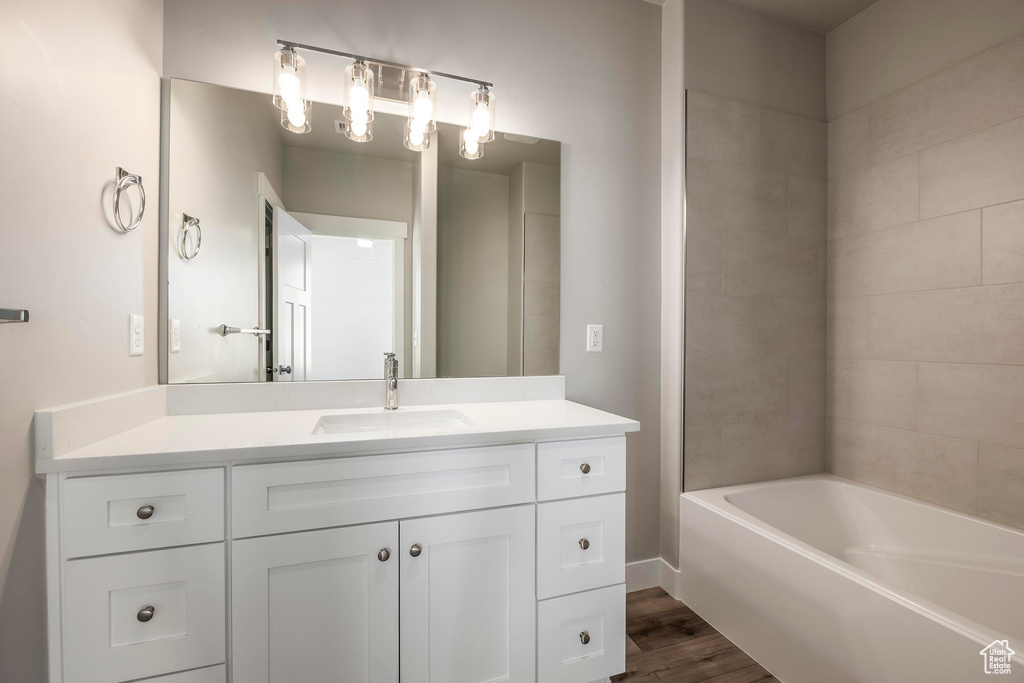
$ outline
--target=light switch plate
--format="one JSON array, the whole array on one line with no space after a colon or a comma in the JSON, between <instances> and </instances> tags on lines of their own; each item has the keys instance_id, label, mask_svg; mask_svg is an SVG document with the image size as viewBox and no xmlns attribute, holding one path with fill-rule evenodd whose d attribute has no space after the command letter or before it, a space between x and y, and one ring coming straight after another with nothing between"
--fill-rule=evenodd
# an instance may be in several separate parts
<instances>
[{"instance_id":1,"label":"light switch plate","mask_svg":"<svg viewBox=\"0 0 1024 683\"><path fill-rule=\"evenodd\" d=\"M129 356L139 356L143 355L144 349L144 317L141 315L131 314L129 317Z\"/></svg>"},{"instance_id":2,"label":"light switch plate","mask_svg":"<svg viewBox=\"0 0 1024 683\"><path fill-rule=\"evenodd\" d=\"M587 325L587 352L603 352L603 325Z\"/></svg>"},{"instance_id":3,"label":"light switch plate","mask_svg":"<svg viewBox=\"0 0 1024 683\"><path fill-rule=\"evenodd\" d=\"M171 319L169 326L169 349L170 353L176 353L180 352L181 347L180 320Z\"/></svg>"}]
</instances>

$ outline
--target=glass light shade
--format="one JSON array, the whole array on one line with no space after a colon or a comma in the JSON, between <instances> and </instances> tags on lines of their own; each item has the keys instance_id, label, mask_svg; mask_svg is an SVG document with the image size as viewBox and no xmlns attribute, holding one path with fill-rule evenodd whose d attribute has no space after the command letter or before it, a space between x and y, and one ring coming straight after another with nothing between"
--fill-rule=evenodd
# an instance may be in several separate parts
<instances>
[{"instance_id":1,"label":"glass light shade","mask_svg":"<svg viewBox=\"0 0 1024 683\"><path fill-rule=\"evenodd\" d=\"M358 62L346 68L346 103L344 109L344 114L347 120L354 124L368 124L374 119L374 97L376 76L371 67L363 62Z\"/></svg>"},{"instance_id":2,"label":"glass light shade","mask_svg":"<svg viewBox=\"0 0 1024 683\"><path fill-rule=\"evenodd\" d=\"M404 137L403 144L408 149L419 152L429 149L431 133L418 129L412 129L412 119L406 121L404 132Z\"/></svg>"},{"instance_id":3,"label":"glass light shade","mask_svg":"<svg viewBox=\"0 0 1024 683\"><path fill-rule=\"evenodd\" d=\"M274 105L280 109L284 110L289 102L295 107L301 108L306 106L302 103L308 102L306 91L307 83L305 59L292 50L287 48L274 53L273 98Z\"/></svg>"},{"instance_id":4,"label":"glass light shade","mask_svg":"<svg viewBox=\"0 0 1024 683\"><path fill-rule=\"evenodd\" d=\"M472 129L464 128L460 137L460 148L459 152L460 156L469 160L475 160L481 158L484 154L484 145L480 142Z\"/></svg>"},{"instance_id":5,"label":"glass light shade","mask_svg":"<svg viewBox=\"0 0 1024 683\"><path fill-rule=\"evenodd\" d=\"M350 140L361 143L373 140L373 119L365 122L355 121L350 121L345 132L345 136Z\"/></svg>"},{"instance_id":6,"label":"glass light shade","mask_svg":"<svg viewBox=\"0 0 1024 683\"><path fill-rule=\"evenodd\" d=\"M408 129L428 134L436 131L435 106L434 97L438 86L427 74L417 74L410 79L407 90L407 99L409 104Z\"/></svg>"},{"instance_id":7,"label":"glass light shade","mask_svg":"<svg viewBox=\"0 0 1024 683\"><path fill-rule=\"evenodd\" d=\"M289 104L281 110L281 124L285 129L297 134L308 133L311 129L310 119L312 103L308 101L304 101L301 107L296 108Z\"/></svg>"},{"instance_id":8,"label":"glass light shade","mask_svg":"<svg viewBox=\"0 0 1024 683\"><path fill-rule=\"evenodd\" d=\"M495 95L488 89L482 87L471 94L472 106L468 128L477 137L479 142L484 143L494 140L495 134Z\"/></svg>"}]
</instances>

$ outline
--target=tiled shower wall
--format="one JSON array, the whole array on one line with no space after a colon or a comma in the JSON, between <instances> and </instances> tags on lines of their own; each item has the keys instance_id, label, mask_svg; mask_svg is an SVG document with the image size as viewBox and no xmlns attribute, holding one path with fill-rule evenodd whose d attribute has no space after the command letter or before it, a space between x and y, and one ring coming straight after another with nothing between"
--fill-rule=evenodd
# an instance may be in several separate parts
<instances>
[{"instance_id":1,"label":"tiled shower wall","mask_svg":"<svg viewBox=\"0 0 1024 683\"><path fill-rule=\"evenodd\" d=\"M824 471L825 435L825 266L827 131L824 123L782 112L690 90L687 94L687 139L684 489L692 490Z\"/></svg>"},{"instance_id":2,"label":"tiled shower wall","mask_svg":"<svg viewBox=\"0 0 1024 683\"><path fill-rule=\"evenodd\" d=\"M1018 37L830 123L829 128L827 452L829 470L836 474L1024 529L1024 37Z\"/></svg>"}]
</instances>

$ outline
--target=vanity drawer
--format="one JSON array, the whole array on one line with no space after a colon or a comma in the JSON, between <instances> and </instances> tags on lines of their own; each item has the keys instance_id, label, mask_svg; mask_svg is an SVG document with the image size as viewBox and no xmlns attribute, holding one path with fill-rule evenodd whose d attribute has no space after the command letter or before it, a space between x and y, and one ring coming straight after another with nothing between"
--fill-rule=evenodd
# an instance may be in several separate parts
<instances>
[{"instance_id":1,"label":"vanity drawer","mask_svg":"<svg viewBox=\"0 0 1024 683\"><path fill-rule=\"evenodd\" d=\"M233 467L232 473L232 505L233 537L237 538L510 505L533 501L535 482L534 444L511 445L374 456L346 457L322 460Z\"/></svg>"},{"instance_id":2,"label":"vanity drawer","mask_svg":"<svg viewBox=\"0 0 1024 683\"><path fill-rule=\"evenodd\" d=\"M626 485L626 440L624 436L608 438L540 443L538 447L538 500L549 500L625 491Z\"/></svg>"},{"instance_id":3,"label":"vanity drawer","mask_svg":"<svg viewBox=\"0 0 1024 683\"><path fill-rule=\"evenodd\" d=\"M587 683L625 672L625 584L615 586L543 601L538 604L538 683Z\"/></svg>"},{"instance_id":4,"label":"vanity drawer","mask_svg":"<svg viewBox=\"0 0 1024 683\"><path fill-rule=\"evenodd\" d=\"M175 472L75 478L65 480L62 487L62 541L66 558L77 557L219 541L224 539L224 474L222 469L205 469Z\"/></svg>"},{"instance_id":5,"label":"vanity drawer","mask_svg":"<svg viewBox=\"0 0 1024 683\"><path fill-rule=\"evenodd\" d=\"M226 665L216 666L173 674L156 678L147 679L145 683L226 683Z\"/></svg>"},{"instance_id":6,"label":"vanity drawer","mask_svg":"<svg viewBox=\"0 0 1024 683\"><path fill-rule=\"evenodd\" d=\"M66 587L64 621L65 683L113 683L222 663L225 659L225 549L223 543L70 561L66 565ZM153 607L151 618L146 621L142 609Z\"/></svg>"},{"instance_id":7,"label":"vanity drawer","mask_svg":"<svg viewBox=\"0 0 1024 683\"><path fill-rule=\"evenodd\" d=\"M537 521L537 550L538 599L544 599L625 582L625 494L603 496L538 504Z\"/></svg>"}]
</instances>

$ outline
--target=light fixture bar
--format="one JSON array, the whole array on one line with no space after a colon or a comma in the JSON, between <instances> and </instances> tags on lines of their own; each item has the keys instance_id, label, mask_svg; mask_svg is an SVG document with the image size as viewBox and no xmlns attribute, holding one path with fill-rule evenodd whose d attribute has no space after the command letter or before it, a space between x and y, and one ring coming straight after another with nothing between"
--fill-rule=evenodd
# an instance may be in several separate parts
<instances>
[{"instance_id":1,"label":"light fixture bar","mask_svg":"<svg viewBox=\"0 0 1024 683\"><path fill-rule=\"evenodd\" d=\"M278 44L286 48L308 50L321 53L348 58L361 62L380 65L448 79L471 83L486 88L493 87L493 83L471 78L411 66L387 60L378 59L355 54L278 39Z\"/></svg>"}]
</instances>

